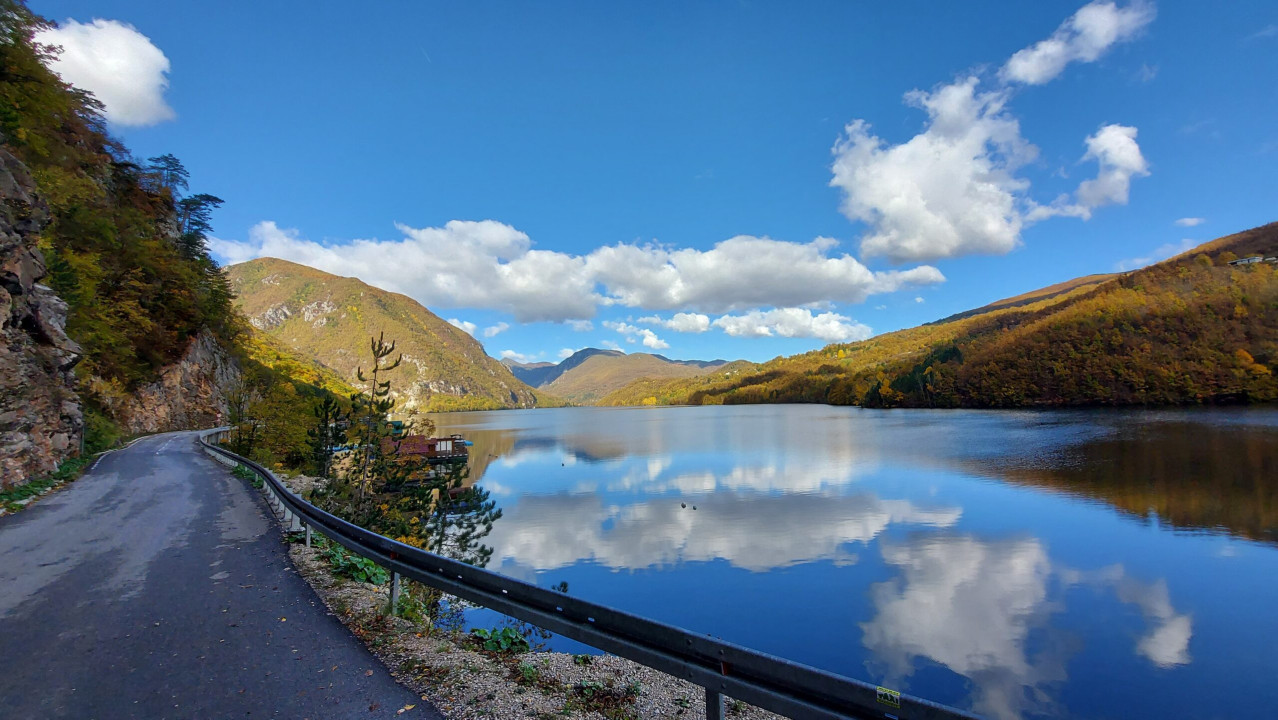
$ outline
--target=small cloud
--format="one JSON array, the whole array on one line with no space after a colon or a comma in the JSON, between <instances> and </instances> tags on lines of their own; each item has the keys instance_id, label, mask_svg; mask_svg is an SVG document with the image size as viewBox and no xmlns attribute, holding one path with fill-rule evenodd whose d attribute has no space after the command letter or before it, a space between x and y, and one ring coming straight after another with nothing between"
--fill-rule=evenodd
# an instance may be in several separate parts
<instances>
[{"instance_id":1,"label":"small cloud","mask_svg":"<svg viewBox=\"0 0 1278 720\"><path fill-rule=\"evenodd\" d=\"M808 308L779 308L766 311L755 310L741 315L725 315L715 320L713 325L720 328L728 335L738 337L765 337L816 338L829 342L847 342L866 339L873 333L870 327L834 312L828 312L814 315Z\"/></svg>"},{"instance_id":2,"label":"small cloud","mask_svg":"<svg viewBox=\"0 0 1278 720\"><path fill-rule=\"evenodd\" d=\"M1206 222L1205 218L1195 217L1186 217L1175 220L1174 224L1181 227L1194 227L1202 224Z\"/></svg>"},{"instance_id":3,"label":"small cloud","mask_svg":"<svg viewBox=\"0 0 1278 720\"><path fill-rule=\"evenodd\" d=\"M924 303L925 299L924 298L920 296L916 296L913 300L917 303Z\"/></svg>"},{"instance_id":4,"label":"small cloud","mask_svg":"<svg viewBox=\"0 0 1278 720\"><path fill-rule=\"evenodd\" d=\"M473 322L465 321L455 318L451 318L446 321L452 325L462 330L468 334L474 336L478 326Z\"/></svg>"},{"instance_id":5,"label":"small cloud","mask_svg":"<svg viewBox=\"0 0 1278 720\"><path fill-rule=\"evenodd\" d=\"M483 330L483 336L486 338L492 338L510 328L509 323L500 322L492 326L488 327Z\"/></svg>"},{"instance_id":6,"label":"small cloud","mask_svg":"<svg viewBox=\"0 0 1278 720\"><path fill-rule=\"evenodd\" d=\"M500 358L504 360L512 360L519 363L524 364L530 363L535 361L537 356L520 353L513 350L502 350L500 353Z\"/></svg>"},{"instance_id":7,"label":"small cloud","mask_svg":"<svg viewBox=\"0 0 1278 720\"><path fill-rule=\"evenodd\" d=\"M876 310L887 310L887 306L885 305L878 305L873 308Z\"/></svg>"},{"instance_id":8,"label":"small cloud","mask_svg":"<svg viewBox=\"0 0 1278 720\"><path fill-rule=\"evenodd\" d=\"M1188 136L1201 134L1206 137L1213 140L1220 139L1222 133L1217 129L1215 129L1216 121L1213 117L1208 119L1202 120L1186 124L1180 127L1177 132L1182 135Z\"/></svg>"},{"instance_id":9,"label":"small cloud","mask_svg":"<svg viewBox=\"0 0 1278 720\"><path fill-rule=\"evenodd\" d=\"M1154 80L1158 73L1159 67L1147 64L1142 64L1135 74L1134 79L1142 83L1148 83Z\"/></svg>"},{"instance_id":10,"label":"small cloud","mask_svg":"<svg viewBox=\"0 0 1278 720\"><path fill-rule=\"evenodd\" d=\"M622 347L618 343L609 340L605 340L600 343L604 348L624 352Z\"/></svg>"},{"instance_id":11,"label":"small cloud","mask_svg":"<svg viewBox=\"0 0 1278 720\"><path fill-rule=\"evenodd\" d=\"M557 357L561 360L566 359L572 355L577 351L571 348L563 348L557 353Z\"/></svg>"},{"instance_id":12,"label":"small cloud","mask_svg":"<svg viewBox=\"0 0 1278 720\"><path fill-rule=\"evenodd\" d=\"M670 348L669 344L657 336L653 331L646 328L641 328L622 322L605 321L604 326L625 336L626 342L632 344L641 339L644 346L653 349L660 350Z\"/></svg>"},{"instance_id":13,"label":"small cloud","mask_svg":"<svg viewBox=\"0 0 1278 720\"><path fill-rule=\"evenodd\" d=\"M1246 37L1245 40L1250 41L1278 37L1278 24L1269 24L1258 31Z\"/></svg>"},{"instance_id":14,"label":"small cloud","mask_svg":"<svg viewBox=\"0 0 1278 720\"><path fill-rule=\"evenodd\" d=\"M703 314L679 312L667 320L655 316L641 317L636 322L662 326L677 332L690 333L704 333L710 328L710 318Z\"/></svg>"},{"instance_id":15,"label":"small cloud","mask_svg":"<svg viewBox=\"0 0 1278 720\"><path fill-rule=\"evenodd\" d=\"M588 332L594 329L593 323L589 320L568 320L567 323L572 330L576 332Z\"/></svg>"},{"instance_id":16,"label":"small cloud","mask_svg":"<svg viewBox=\"0 0 1278 720\"><path fill-rule=\"evenodd\" d=\"M1153 4L1137 1L1120 8L1114 2L1101 2L1097 0L1083 7L1067 20L1048 38L1015 53L999 71L999 75L1005 82L1041 85L1055 78L1072 62L1094 63L1115 44L1131 40L1156 17Z\"/></svg>"},{"instance_id":17,"label":"small cloud","mask_svg":"<svg viewBox=\"0 0 1278 720\"><path fill-rule=\"evenodd\" d=\"M1161 261L1190 250L1198 244L1197 240L1187 238L1177 243L1171 243L1165 244L1155 249L1147 256L1127 259L1119 261L1115 266L1116 270L1123 272L1137 269Z\"/></svg>"}]
</instances>

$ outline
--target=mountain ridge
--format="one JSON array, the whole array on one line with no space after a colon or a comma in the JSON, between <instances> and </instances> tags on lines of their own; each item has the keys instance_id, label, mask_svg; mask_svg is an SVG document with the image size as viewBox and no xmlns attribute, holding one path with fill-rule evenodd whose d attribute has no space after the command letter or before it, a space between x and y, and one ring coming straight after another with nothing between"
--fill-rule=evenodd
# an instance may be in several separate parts
<instances>
[{"instance_id":1,"label":"mountain ridge","mask_svg":"<svg viewBox=\"0 0 1278 720\"><path fill-rule=\"evenodd\" d=\"M839 344L754 366L740 366L725 375L632 384L600 399L599 404L693 404L809 402L880 407L1044 407L1110 405L1161 405L1278 401L1278 261L1266 260L1278 253L1278 222L1211 240L1165 261L1126 273L1086 276L999 301L931 323L847 344ZM1252 264L1234 264L1238 258L1261 256Z\"/></svg>"},{"instance_id":2,"label":"mountain ridge","mask_svg":"<svg viewBox=\"0 0 1278 720\"><path fill-rule=\"evenodd\" d=\"M356 377L356 368L369 365L367 339L383 333L388 341L394 340L405 361L391 376L392 388L404 412L423 412L535 407L540 403L536 393L485 352L480 342L405 295L378 289L356 278L339 277L299 264L274 258L261 258L227 267L227 275L237 295L236 303L256 330L303 357L315 361L355 387L362 385Z\"/></svg>"},{"instance_id":3,"label":"mountain ridge","mask_svg":"<svg viewBox=\"0 0 1278 720\"><path fill-rule=\"evenodd\" d=\"M724 365L727 361L674 360L658 354L640 353L629 354L616 350L584 347L557 364L544 363L526 364L504 361L517 377L534 387L547 390L557 396L578 404L589 404L631 383L644 379L651 381L666 378L690 377L706 373Z\"/></svg>"}]
</instances>

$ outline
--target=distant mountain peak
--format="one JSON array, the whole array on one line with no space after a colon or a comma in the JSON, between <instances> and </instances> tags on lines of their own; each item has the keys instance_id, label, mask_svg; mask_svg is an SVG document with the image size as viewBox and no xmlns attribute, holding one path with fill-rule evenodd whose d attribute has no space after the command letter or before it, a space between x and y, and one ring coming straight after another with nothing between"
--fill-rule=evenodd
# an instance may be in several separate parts
<instances>
[{"instance_id":1,"label":"distant mountain peak","mask_svg":"<svg viewBox=\"0 0 1278 720\"><path fill-rule=\"evenodd\" d=\"M619 350L584 347L557 364L542 363L530 364L506 363L514 375L533 387L546 389L562 398L581 403L589 403L629 383L642 378L674 378L698 375L723 365L726 361L673 360L661 355L645 353L626 353Z\"/></svg>"}]
</instances>

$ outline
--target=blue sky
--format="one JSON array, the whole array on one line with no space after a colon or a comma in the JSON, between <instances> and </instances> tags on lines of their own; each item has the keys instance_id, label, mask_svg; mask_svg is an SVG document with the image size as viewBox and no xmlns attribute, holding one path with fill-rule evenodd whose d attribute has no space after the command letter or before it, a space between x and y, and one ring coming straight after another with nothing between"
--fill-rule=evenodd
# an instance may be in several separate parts
<instances>
[{"instance_id":1,"label":"blue sky","mask_svg":"<svg viewBox=\"0 0 1278 720\"><path fill-rule=\"evenodd\" d=\"M140 158L172 151L191 171L193 188L227 200L215 217L216 251L223 260L279 255L413 296L444 318L470 324L489 352L555 361L563 350L609 344L681 358L768 358L907 327L1079 275L1131 268L1199 242L1278 219L1278 129L1271 104L1278 95L1278 7L1271 2L799 3L224 3L198 10L186 2L32 1L33 10L64 25L54 39L68 51L59 72L105 100L112 128Z\"/></svg>"}]
</instances>

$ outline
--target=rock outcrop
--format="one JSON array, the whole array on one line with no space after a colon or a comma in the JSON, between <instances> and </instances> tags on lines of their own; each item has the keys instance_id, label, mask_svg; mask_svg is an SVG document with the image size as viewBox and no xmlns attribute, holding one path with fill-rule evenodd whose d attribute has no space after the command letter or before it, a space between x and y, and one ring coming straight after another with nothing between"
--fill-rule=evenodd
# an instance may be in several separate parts
<instances>
[{"instance_id":1,"label":"rock outcrop","mask_svg":"<svg viewBox=\"0 0 1278 720\"><path fill-rule=\"evenodd\" d=\"M118 423L129 433L163 432L173 430L216 427L228 417L226 393L240 378L241 370L237 360L219 342L212 332L206 329L201 331L192 341L182 358L177 362L164 367L155 381L142 386L122 400L114 402L109 409Z\"/></svg>"},{"instance_id":2,"label":"rock outcrop","mask_svg":"<svg viewBox=\"0 0 1278 720\"><path fill-rule=\"evenodd\" d=\"M72 369L81 357L81 348L65 334L67 306L50 288L38 283L47 274L44 258L36 246L37 235L48 221L48 209L35 193L35 184L25 166L9 152L0 147L0 486L10 487L52 472L63 459L79 452L83 430L83 418Z\"/></svg>"}]
</instances>

